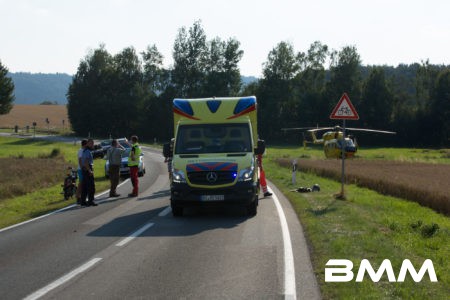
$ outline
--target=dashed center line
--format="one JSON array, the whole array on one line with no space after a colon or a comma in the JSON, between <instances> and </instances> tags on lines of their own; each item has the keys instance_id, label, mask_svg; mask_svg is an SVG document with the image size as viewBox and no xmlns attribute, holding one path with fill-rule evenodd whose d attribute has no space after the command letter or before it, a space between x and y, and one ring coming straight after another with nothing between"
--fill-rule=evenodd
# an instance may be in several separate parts
<instances>
[{"instance_id":1,"label":"dashed center line","mask_svg":"<svg viewBox=\"0 0 450 300\"><path fill-rule=\"evenodd\" d=\"M167 215L172 211L170 206L167 207L162 211L158 214L158 216L163 217Z\"/></svg>"},{"instance_id":2,"label":"dashed center line","mask_svg":"<svg viewBox=\"0 0 450 300\"><path fill-rule=\"evenodd\" d=\"M93 258L93 259L84 264L83 265L60 278L30 295L23 299L26 300L33 300L38 299L54 289L70 280L76 276L92 267L97 263L103 259L101 258Z\"/></svg>"},{"instance_id":3,"label":"dashed center line","mask_svg":"<svg viewBox=\"0 0 450 300\"><path fill-rule=\"evenodd\" d=\"M129 237L125 238L118 243L115 245L119 247L123 246L131 241L140 235L145 231L154 225L154 223L148 223L136 231L132 233Z\"/></svg>"},{"instance_id":4,"label":"dashed center line","mask_svg":"<svg viewBox=\"0 0 450 300\"><path fill-rule=\"evenodd\" d=\"M69 273L56 280L44 287L24 298L26 300L35 300L40 298L56 288L69 281L78 275L86 271L92 267L97 263L103 259L98 257L92 259L81 266L75 269ZM128 237L121 240L116 246L120 247L125 245L140 235L148 229L154 225L154 223L148 223L142 227L134 232Z\"/></svg>"}]
</instances>

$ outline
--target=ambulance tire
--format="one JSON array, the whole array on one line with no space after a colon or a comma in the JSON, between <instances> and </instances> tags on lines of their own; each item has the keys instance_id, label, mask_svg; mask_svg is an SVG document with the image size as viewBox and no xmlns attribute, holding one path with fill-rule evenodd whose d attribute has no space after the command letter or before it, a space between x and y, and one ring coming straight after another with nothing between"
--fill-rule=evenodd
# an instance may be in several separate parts
<instances>
[{"instance_id":1,"label":"ambulance tire","mask_svg":"<svg viewBox=\"0 0 450 300\"><path fill-rule=\"evenodd\" d=\"M183 207L177 206L173 206L172 204L171 209L172 207L172 213L174 217L182 217L183 215Z\"/></svg>"},{"instance_id":2,"label":"ambulance tire","mask_svg":"<svg viewBox=\"0 0 450 300\"><path fill-rule=\"evenodd\" d=\"M253 217L257 215L258 198L257 196L256 196L254 201L249 205L247 207L247 214L251 217Z\"/></svg>"}]
</instances>

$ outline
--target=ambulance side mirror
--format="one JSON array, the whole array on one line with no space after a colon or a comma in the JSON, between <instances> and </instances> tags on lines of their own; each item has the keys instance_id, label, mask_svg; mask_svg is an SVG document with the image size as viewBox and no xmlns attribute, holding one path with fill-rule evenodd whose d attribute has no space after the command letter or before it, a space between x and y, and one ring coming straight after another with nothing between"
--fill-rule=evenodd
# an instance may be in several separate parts
<instances>
[{"instance_id":1,"label":"ambulance side mirror","mask_svg":"<svg viewBox=\"0 0 450 300\"><path fill-rule=\"evenodd\" d=\"M265 146L266 148L265 141L263 140L258 140L257 145L257 146L254 151L256 155L262 155L265 151Z\"/></svg>"}]
</instances>

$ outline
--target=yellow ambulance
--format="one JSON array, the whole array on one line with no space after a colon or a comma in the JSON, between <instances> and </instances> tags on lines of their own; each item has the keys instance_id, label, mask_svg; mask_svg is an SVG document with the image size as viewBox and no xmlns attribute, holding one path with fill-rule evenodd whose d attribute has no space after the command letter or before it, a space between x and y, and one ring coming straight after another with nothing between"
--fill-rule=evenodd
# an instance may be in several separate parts
<instances>
[{"instance_id":1,"label":"yellow ambulance","mask_svg":"<svg viewBox=\"0 0 450 300\"><path fill-rule=\"evenodd\" d=\"M239 205L245 207L249 215L254 216L257 212L259 188L258 169L256 154L264 151L264 145L260 143L258 148L257 119L257 103L255 96L247 97L188 99L173 99L174 130L174 141L170 151L171 161L171 208L174 216L182 216L185 207L207 205Z\"/></svg>"}]
</instances>

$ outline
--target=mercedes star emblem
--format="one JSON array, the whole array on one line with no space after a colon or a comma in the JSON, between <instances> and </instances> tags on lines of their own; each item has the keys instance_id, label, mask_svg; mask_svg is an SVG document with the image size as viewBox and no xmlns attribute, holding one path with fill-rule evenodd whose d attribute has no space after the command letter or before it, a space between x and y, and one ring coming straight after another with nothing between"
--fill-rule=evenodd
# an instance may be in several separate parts
<instances>
[{"instance_id":1,"label":"mercedes star emblem","mask_svg":"<svg viewBox=\"0 0 450 300\"><path fill-rule=\"evenodd\" d=\"M216 173L214 172L209 172L206 174L206 178L209 183L215 183L217 181L218 177Z\"/></svg>"}]
</instances>

